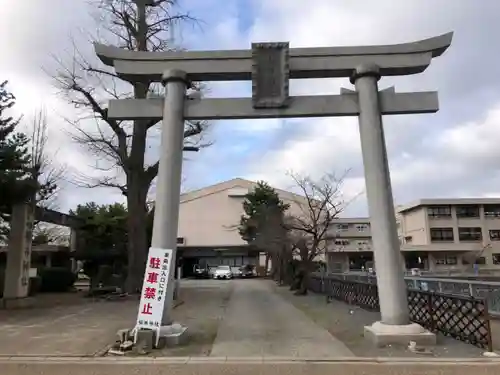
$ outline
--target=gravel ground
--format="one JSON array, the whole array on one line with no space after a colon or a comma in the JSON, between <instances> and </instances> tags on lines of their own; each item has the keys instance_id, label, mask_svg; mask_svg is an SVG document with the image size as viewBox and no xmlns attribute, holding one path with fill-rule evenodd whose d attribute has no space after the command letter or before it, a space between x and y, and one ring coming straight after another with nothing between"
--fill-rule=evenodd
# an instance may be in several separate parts
<instances>
[{"instance_id":1,"label":"gravel ground","mask_svg":"<svg viewBox=\"0 0 500 375\"><path fill-rule=\"evenodd\" d=\"M405 346L393 346L382 348L375 348L366 341L363 336L363 327L380 319L379 313L367 311L355 306L351 306L335 300L328 304L324 296L311 293L306 296L296 296L286 287L276 287L276 292L296 307L301 310L319 325L326 329L337 338L344 342L346 346L358 356L369 357L414 357L467 358L480 358L484 350L471 345L463 343L452 338L438 335L438 345L432 348L432 355L411 353Z\"/></svg>"},{"instance_id":2,"label":"gravel ground","mask_svg":"<svg viewBox=\"0 0 500 375\"><path fill-rule=\"evenodd\" d=\"M77 294L66 294L56 295L40 295L37 299L36 307L17 310L0 310L0 356L22 355L27 356L92 356L104 349L115 338L118 330L132 325L137 313L137 301L102 302L94 302Z\"/></svg>"},{"instance_id":3,"label":"gravel ground","mask_svg":"<svg viewBox=\"0 0 500 375\"><path fill-rule=\"evenodd\" d=\"M41 356L89 356L98 355L117 339L116 332L120 329L133 327L139 302L137 296L120 302L100 301L84 298L82 293L62 293L58 294L40 294L36 299L36 307L18 310L0 310L0 357L16 355ZM209 280L183 280L180 292L180 299L183 303L177 306L173 311L174 320L188 326L189 339L186 346L155 351L150 355L157 356L208 356L210 351L232 289L232 283Z\"/></svg>"}]
</instances>

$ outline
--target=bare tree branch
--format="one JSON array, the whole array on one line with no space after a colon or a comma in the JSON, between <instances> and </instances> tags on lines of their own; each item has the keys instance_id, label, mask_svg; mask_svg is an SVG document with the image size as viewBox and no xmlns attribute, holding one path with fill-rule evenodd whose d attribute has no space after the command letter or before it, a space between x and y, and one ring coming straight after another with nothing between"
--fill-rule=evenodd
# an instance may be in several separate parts
<instances>
[{"instance_id":1,"label":"bare tree branch","mask_svg":"<svg viewBox=\"0 0 500 375\"><path fill-rule=\"evenodd\" d=\"M348 171L338 177L334 174L328 174L317 180L291 172L289 175L303 198L298 198L293 201L299 212L295 213L291 213L288 217L285 225L294 235L296 244L295 244L301 254L302 261L312 261L325 249L328 231L332 224L333 220L339 216L344 210L348 204L343 197L342 186Z\"/></svg>"},{"instance_id":2,"label":"bare tree branch","mask_svg":"<svg viewBox=\"0 0 500 375\"><path fill-rule=\"evenodd\" d=\"M46 208L56 208L58 194L60 190L59 183L63 180L66 169L64 165L57 165L50 154L47 148L48 134L48 127L47 116L44 108L41 108L33 117L31 125L31 130L32 134L31 141L31 178L38 183L39 189L36 195L33 204ZM38 227L40 222L35 222L35 231Z\"/></svg>"},{"instance_id":3,"label":"bare tree branch","mask_svg":"<svg viewBox=\"0 0 500 375\"><path fill-rule=\"evenodd\" d=\"M146 162L145 155L148 141L157 134L156 127L157 121L136 120L132 121L116 121L108 117L107 103L110 98L116 99L129 98L145 99L152 93L164 90L157 84L146 81L129 83L121 81L112 70L105 67L95 58L87 58L80 51L75 42L70 64L63 63L62 58L58 59L59 68L53 76L56 85L69 102L82 112L80 117L69 121L73 127L72 138L98 159L104 160L100 168L96 165L95 169L103 172L103 176L98 178L92 177L86 183L87 187L108 187L119 189L127 198L127 204L130 215L128 225L130 234L129 253L129 275L133 279L131 284L127 287L130 292L138 288L143 274L142 264L145 257L147 243L145 224L147 195L152 183L158 172L158 162ZM173 0L158 0L145 2L132 0L91 0L97 7L96 17L105 38L92 38L101 42L136 51L166 51L175 48L172 44L172 28L184 22L192 22L193 18L189 14L178 11L177 2ZM185 132L186 144L194 146L205 146L210 143L202 143L203 135L209 124L205 122L192 122L186 124Z\"/></svg>"}]
</instances>

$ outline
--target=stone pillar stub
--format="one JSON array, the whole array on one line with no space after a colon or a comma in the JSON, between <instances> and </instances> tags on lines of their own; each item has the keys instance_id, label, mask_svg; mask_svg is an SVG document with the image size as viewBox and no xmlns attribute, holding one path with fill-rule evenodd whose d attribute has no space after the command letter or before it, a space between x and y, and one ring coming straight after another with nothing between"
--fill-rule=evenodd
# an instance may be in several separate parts
<instances>
[{"instance_id":1,"label":"stone pillar stub","mask_svg":"<svg viewBox=\"0 0 500 375\"><path fill-rule=\"evenodd\" d=\"M69 244L70 252L74 252L78 250L79 232L80 231L74 228L71 228L70 231Z\"/></svg>"},{"instance_id":2,"label":"stone pillar stub","mask_svg":"<svg viewBox=\"0 0 500 375\"><path fill-rule=\"evenodd\" d=\"M33 221L33 214L31 205L27 204L18 204L13 207L11 219L9 240L8 244L7 263L5 277L3 299L14 299L23 298L28 296L29 279L29 273L31 257Z\"/></svg>"}]
</instances>

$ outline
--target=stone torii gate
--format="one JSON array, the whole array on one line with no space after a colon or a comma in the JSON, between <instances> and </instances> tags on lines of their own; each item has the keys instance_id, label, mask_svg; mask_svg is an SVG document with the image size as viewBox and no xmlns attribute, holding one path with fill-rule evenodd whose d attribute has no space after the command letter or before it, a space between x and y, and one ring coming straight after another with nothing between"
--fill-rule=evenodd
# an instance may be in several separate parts
<instances>
[{"instance_id":1,"label":"stone torii gate","mask_svg":"<svg viewBox=\"0 0 500 375\"><path fill-rule=\"evenodd\" d=\"M435 336L418 325L410 323L405 285L400 265L400 252L382 119L381 115L431 113L438 111L438 97L436 92L396 93L393 87L379 92L378 82L381 77L417 74L423 72L430 64L433 58L441 56L451 44L453 32L440 36L411 43L392 45L314 48L289 48L289 43L254 43L251 50L170 52L153 53L132 51L96 44L95 51L103 63L113 67L119 76L130 82L163 82L166 98L111 100L109 104L109 117L120 120L145 119L163 120L152 247L172 249L175 257L182 164L183 128L185 120L202 120L351 116L358 116L368 203L371 223L381 314L381 321L365 328L365 334L379 344L414 341L427 343L435 341ZM187 100L186 91L192 81L237 81L252 80L252 98L220 98ZM348 77L356 90L342 89L340 95L306 96L289 97L289 80L294 79ZM170 317L173 282L169 282L167 297L162 324L171 324Z\"/></svg>"}]
</instances>

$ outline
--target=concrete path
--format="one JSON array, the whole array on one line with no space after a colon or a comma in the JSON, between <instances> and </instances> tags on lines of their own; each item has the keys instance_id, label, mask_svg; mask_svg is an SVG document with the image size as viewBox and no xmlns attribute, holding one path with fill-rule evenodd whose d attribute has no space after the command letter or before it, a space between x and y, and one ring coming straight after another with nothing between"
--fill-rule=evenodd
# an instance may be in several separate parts
<instances>
[{"instance_id":1,"label":"concrete path","mask_svg":"<svg viewBox=\"0 0 500 375\"><path fill-rule=\"evenodd\" d=\"M274 292L272 282L265 280L233 280L234 286L232 295L217 334L211 353L212 357L250 357L263 356L315 358L349 357L354 355L345 345L311 320L303 313Z\"/></svg>"},{"instance_id":2,"label":"concrete path","mask_svg":"<svg viewBox=\"0 0 500 375\"><path fill-rule=\"evenodd\" d=\"M218 375L222 374L243 375L323 375L327 374L344 375L394 375L398 374L413 375L468 375L472 373L483 375L497 375L499 363L482 361L469 363L443 362L432 362L432 359L423 359L419 361L407 361L385 362L380 360L360 361L317 362L311 361L306 362L274 361L223 361L214 360L210 361L198 358L187 361L183 360L141 359L111 358L73 360L68 358L57 360L53 358L46 360L12 359L4 360L0 359L0 373L8 375L146 375Z\"/></svg>"}]
</instances>

